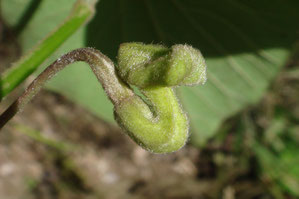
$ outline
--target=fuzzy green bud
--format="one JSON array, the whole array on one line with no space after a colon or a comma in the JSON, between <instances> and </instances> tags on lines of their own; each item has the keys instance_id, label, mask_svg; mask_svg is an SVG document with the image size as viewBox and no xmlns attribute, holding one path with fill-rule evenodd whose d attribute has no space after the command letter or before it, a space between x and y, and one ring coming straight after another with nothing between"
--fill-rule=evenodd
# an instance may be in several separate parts
<instances>
[{"instance_id":1,"label":"fuzzy green bud","mask_svg":"<svg viewBox=\"0 0 299 199\"><path fill-rule=\"evenodd\" d=\"M147 45L140 43L125 43L120 46L118 57L118 64L117 69L121 78L130 84L141 88L145 88L153 86L168 86L188 85L203 84L206 80L206 70L204 58L198 50L188 45L174 45L169 49L160 45Z\"/></svg>"},{"instance_id":2,"label":"fuzzy green bud","mask_svg":"<svg viewBox=\"0 0 299 199\"><path fill-rule=\"evenodd\" d=\"M115 118L118 123L135 142L147 150L156 153L167 153L175 151L184 146L188 138L188 120L179 103L172 88L160 87L147 89L142 91L143 93L151 103L150 105L146 104L139 96L133 96L125 100L119 105L115 107Z\"/></svg>"},{"instance_id":3,"label":"fuzzy green bud","mask_svg":"<svg viewBox=\"0 0 299 199\"><path fill-rule=\"evenodd\" d=\"M136 95L128 98L115 106L115 119L119 124L134 141L144 148L155 153L166 153L175 151L184 146L188 138L189 126L186 114L184 113L172 87L180 85L192 85L206 82L206 68L204 60L200 52L188 45L175 45L169 49L160 45L145 45L141 43L126 43L121 45L119 50L117 71L122 80L139 88L142 93L146 98L145 100Z\"/></svg>"}]
</instances>

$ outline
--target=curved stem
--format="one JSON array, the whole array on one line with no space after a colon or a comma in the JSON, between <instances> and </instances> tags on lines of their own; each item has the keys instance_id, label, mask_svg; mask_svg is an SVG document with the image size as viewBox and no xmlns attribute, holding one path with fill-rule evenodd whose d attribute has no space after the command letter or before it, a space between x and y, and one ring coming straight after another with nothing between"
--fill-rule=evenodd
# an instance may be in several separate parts
<instances>
[{"instance_id":1,"label":"curved stem","mask_svg":"<svg viewBox=\"0 0 299 199\"><path fill-rule=\"evenodd\" d=\"M57 73L65 67L75 62L81 61L85 62L89 65L99 81L102 85L105 91L113 104L117 104L126 98L133 96L134 94L127 84L120 80L116 74L115 69L113 62L99 51L95 49L91 48L80 48L72 51L64 55L58 59L49 66L34 80L20 97L0 116L0 129L17 113L21 111L26 104L40 91L43 85Z\"/></svg>"}]
</instances>

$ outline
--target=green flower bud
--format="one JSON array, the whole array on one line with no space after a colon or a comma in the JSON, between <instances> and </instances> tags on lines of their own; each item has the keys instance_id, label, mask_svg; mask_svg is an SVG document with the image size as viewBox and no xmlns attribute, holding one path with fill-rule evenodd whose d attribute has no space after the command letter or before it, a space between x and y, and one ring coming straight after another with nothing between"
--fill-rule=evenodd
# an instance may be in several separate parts
<instances>
[{"instance_id":1,"label":"green flower bud","mask_svg":"<svg viewBox=\"0 0 299 199\"><path fill-rule=\"evenodd\" d=\"M139 96L133 96L123 101L118 105L115 106L115 118L118 123L135 142L147 150L156 153L166 153L175 151L184 146L188 138L188 120L177 99L172 88L162 87L156 87L142 90L143 93L151 103L150 105L146 104Z\"/></svg>"},{"instance_id":2,"label":"green flower bud","mask_svg":"<svg viewBox=\"0 0 299 199\"><path fill-rule=\"evenodd\" d=\"M121 78L130 84L141 88L145 88L153 86L171 86L203 84L206 80L206 70L204 58L198 50L188 45L174 45L169 49L160 45L147 45L140 43L125 43L120 46L118 57L118 64L117 69Z\"/></svg>"},{"instance_id":3,"label":"green flower bud","mask_svg":"<svg viewBox=\"0 0 299 199\"><path fill-rule=\"evenodd\" d=\"M121 45L119 50L117 71L122 80L139 88L142 93L146 98L145 101L136 95L128 98L115 106L115 119L119 124L134 141L144 148L155 153L166 153L175 151L184 146L188 138L189 124L185 113L184 113L172 87L180 85L192 85L206 82L206 68L204 60L200 52L188 45L175 45L170 49L160 45L145 45L141 43L126 43Z\"/></svg>"}]
</instances>

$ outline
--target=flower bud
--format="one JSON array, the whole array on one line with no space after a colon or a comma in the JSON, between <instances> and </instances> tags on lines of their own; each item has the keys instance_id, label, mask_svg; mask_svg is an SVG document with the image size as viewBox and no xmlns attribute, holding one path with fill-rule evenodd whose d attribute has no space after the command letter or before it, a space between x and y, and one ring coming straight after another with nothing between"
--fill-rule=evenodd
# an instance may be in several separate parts
<instances>
[{"instance_id":1,"label":"flower bud","mask_svg":"<svg viewBox=\"0 0 299 199\"><path fill-rule=\"evenodd\" d=\"M120 46L118 57L118 64L117 69L121 78L130 84L141 88L145 88L155 86L171 86L203 84L206 80L206 67L204 59L199 50L195 49L188 45L173 45L170 49L160 45L147 45L140 43L125 43Z\"/></svg>"},{"instance_id":2,"label":"flower bud","mask_svg":"<svg viewBox=\"0 0 299 199\"><path fill-rule=\"evenodd\" d=\"M135 142L147 150L154 153L167 153L176 151L185 145L188 138L188 133L189 129L187 117L182 110L180 105L174 93L173 89L164 87L155 88L143 90L143 93L152 104L150 106L144 102L139 96L133 96L124 100L118 105L115 106L114 113L116 121Z\"/></svg>"},{"instance_id":3,"label":"flower bud","mask_svg":"<svg viewBox=\"0 0 299 199\"><path fill-rule=\"evenodd\" d=\"M134 141L144 148L155 153L166 153L175 151L184 146L188 138L189 132L188 120L185 113L184 113L172 87L180 85L186 85L203 84L206 80L206 68L204 59L199 51L187 45L173 45L170 49L160 45L145 45L141 43L126 43L121 45L119 50L117 71L122 80L139 88L146 98L145 100L136 95L121 101L119 104L115 104L115 118L119 124Z\"/></svg>"}]
</instances>

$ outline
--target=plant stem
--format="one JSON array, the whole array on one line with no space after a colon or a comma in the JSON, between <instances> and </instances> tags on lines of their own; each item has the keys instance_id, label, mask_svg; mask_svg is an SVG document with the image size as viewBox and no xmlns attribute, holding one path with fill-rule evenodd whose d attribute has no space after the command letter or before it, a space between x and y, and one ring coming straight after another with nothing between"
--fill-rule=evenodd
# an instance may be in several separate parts
<instances>
[{"instance_id":1,"label":"plant stem","mask_svg":"<svg viewBox=\"0 0 299 199\"><path fill-rule=\"evenodd\" d=\"M39 92L45 83L61 70L65 67L75 62L82 61L88 63L94 73L106 92L109 98L113 104L117 104L121 101L125 99L134 95L131 89L123 82L118 78L116 74L115 69L113 62L99 51L95 49L91 48L80 48L72 51L64 55L58 59L49 66L32 82L21 96L0 116L0 129L17 113L21 111L26 104Z\"/></svg>"},{"instance_id":2,"label":"plant stem","mask_svg":"<svg viewBox=\"0 0 299 199\"><path fill-rule=\"evenodd\" d=\"M93 16L94 12L94 7L97 0L77 0L70 14L63 24L60 25L56 30L51 33L43 40L38 44L37 44L31 52L17 62L8 70L0 77L0 101L4 97L9 93L21 83L31 74L35 71L40 64L47 58L68 38L85 23Z\"/></svg>"}]
</instances>

